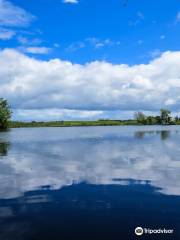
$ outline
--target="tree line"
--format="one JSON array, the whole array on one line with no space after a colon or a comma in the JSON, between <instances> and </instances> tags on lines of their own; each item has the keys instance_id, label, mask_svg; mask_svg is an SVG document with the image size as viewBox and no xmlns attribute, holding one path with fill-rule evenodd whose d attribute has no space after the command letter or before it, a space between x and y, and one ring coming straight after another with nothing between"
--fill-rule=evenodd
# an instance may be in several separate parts
<instances>
[{"instance_id":1,"label":"tree line","mask_svg":"<svg viewBox=\"0 0 180 240\"><path fill-rule=\"evenodd\" d=\"M138 125L136 124L145 125L171 125L176 124L180 125L180 119L178 116L174 118L171 116L171 112L167 109L161 109L160 111L160 115L156 116L147 116L142 112L135 112L134 116L134 120L109 120L87 121L77 121L71 122L67 121L47 122L34 122L28 123L18 122L14 122L14 125L11 121L10 122L12 113L11 108L7 100L0 98L0 130L7 129L9 126L10 123L12 128L12 126L17 126L19 127L28 125L29 126L52 126L72 126L70 125L77 126L89 126L98 125L96 126L105 125Z\"/></svg>"},{"instance_id":2,"label":"tree line","mask_svg":"<svg viewBox=\"0 0 180 240\"><path fill-rule=\"evenodd\" d=\"M136 112L134 115L134 117L137 122L137 123L145 125L169 125L178 124L180 121L180 119L177 115L174 119L171 115L171 111L167 109L161 109L160 111L160 115L154 116L147 116L142 112Z\"/></svg>"}]
</instances>

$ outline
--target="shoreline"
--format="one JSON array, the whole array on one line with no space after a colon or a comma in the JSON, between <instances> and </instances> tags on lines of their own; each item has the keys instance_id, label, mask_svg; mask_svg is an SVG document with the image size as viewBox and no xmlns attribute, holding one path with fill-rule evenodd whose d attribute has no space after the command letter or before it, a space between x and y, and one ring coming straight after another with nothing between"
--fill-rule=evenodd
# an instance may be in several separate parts
<instances>
[{"instance_id":1,"label":"shoreline","mask_svg":"<svg viewBox=\"0 0 180 240\"><path fill-rule=\"evenodd\" d=\"M27 128L46 127L86 127L105 126L176 126L180 125L179 123L173 124L169 124L165 125L161 124L141 124L136 121L136 120L97 120L93 121L58 121L42 122L38 122L34 121L30 122L23 122L13 121L9 123L9 128Z\"/></svg>"}]
</instances>

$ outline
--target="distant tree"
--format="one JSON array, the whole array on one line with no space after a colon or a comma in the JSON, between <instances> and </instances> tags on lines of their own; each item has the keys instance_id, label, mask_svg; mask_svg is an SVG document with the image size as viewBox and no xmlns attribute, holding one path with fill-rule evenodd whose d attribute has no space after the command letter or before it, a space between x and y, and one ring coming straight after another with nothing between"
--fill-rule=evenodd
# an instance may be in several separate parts
<instances>
[{"instance_id":1,"label":"distant tree","mask_svg":"<svg viewBox=\"0 0 180 240\"><path fill-rule=\"evenodd\" d=\"M146 117L144 113L142 112L136 112L134 115L135 120L139 123L142 124L146 124Z\"/></svg>"},{"instance_id":2,"label":"distant tree","mask_svg":"<svg viewBox=\"0 0 180 240\"><path fill-rule=\"evenodd\" d=\"M6 100L2 98L0 98L0 129L7 129L8 127L8 123L11 117L12 112L8 103L7 100Z\"/></svg>"},{"instance_id":3,"label":"distant tree","mask_svg":"<svg viewBox=\"0 0 180 240\"><path fill-rule=\"evenodd\" d=\"M179 121L179 117L177 115L174 119L175 123L178 123Z\"/></svg>"},{"instance_id":4,"label":"distant tree","mask_svg":"<svg viewBox=\"0 0 180 240\"><path fill-rule=\"evenodd\" d=\"M147 126L148 125L152 125L157 124L157 121L155 117L153 116L148 116L146 119Z\"/></svg>"},{"instance_id":5,"label":"distant tree","mask_svg":"<svg viewBox=\"0 0 180 240\"><path fill-rule=\"evenodd\" d=\"M155 120L156 124L161 124L161 117L159 116L155 116Z\"/></svg>"},{"instance_id":6,"label":"distant tree","mask_svg":"<svg viewBox=\"0 0 180 240\"><path fill-rule=\"evenodd\" d=\"M171 112L169 110L165 109L161 109L160 112L160 114L161 124L166 125L166 124L170 124L172 120L171 115L170 117Z\"/></svg>"}]
</instances>

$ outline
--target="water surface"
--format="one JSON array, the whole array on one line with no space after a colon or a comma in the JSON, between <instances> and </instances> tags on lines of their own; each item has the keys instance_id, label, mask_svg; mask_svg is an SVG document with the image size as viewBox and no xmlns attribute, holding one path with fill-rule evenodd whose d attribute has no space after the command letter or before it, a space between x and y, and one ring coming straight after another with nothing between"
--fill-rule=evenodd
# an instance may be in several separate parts
<instances>
[{"instance_id":1,"label":"water surface","mask_svg":"<svg viewBox=\"0 0 180 240\"><path fill-rule=\"evenodd\" d=\"M145 127L95 127L61 128L44 128L14 129L8 132L0 132L0 240L32 240L97 239L123 240L136 239L134 229L138 226L156 229L161 228L174 229L174 233L170 235L144 235L137 239L180 239L180 126L163 127L159 126Z\"/></svg>"}]
</instances>

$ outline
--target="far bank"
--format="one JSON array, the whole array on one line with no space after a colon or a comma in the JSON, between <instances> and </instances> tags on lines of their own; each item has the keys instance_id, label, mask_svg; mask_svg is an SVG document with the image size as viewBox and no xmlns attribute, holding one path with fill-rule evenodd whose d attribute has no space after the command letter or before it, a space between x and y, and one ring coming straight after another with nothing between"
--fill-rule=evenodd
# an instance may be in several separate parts
<instances>
[{"instance_id":1,"label":"far bank","mask_svg":"<svg viewBox=\"0 0 180 240\"><path fill-rule=\"evenodd\" d=\"M100 126L130 126L130 125L134 126L153 125L180 125L180 121L174 122L169 123L171 124L158 124L160 123L154 124L149 124L141 123L136 120L97 120L93 121L50 121L46 122L40 121L42 122L34 121L28 122L16 121L12 121L9 123L9 127L12 128L32 127L75 127Z\"/></svg>"}]
</instances>

